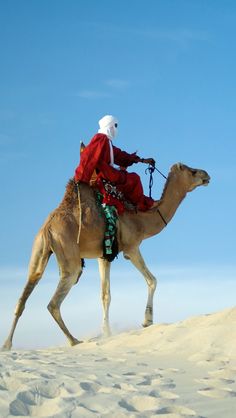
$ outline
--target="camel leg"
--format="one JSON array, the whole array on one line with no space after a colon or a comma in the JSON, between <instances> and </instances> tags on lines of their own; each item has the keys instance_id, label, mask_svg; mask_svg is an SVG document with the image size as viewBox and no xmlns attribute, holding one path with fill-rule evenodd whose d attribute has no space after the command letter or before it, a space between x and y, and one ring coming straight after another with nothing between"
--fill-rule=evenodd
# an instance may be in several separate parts
<instances>
[{"instance_id":1,"label":"camel leg","mask_svg":"<svg viewBox=\"0 0 236 418\"><path fill-rule=\"evenodd\" d=\"M151 273L148 269L138 248L136 251L132 251L132 253L129 253L125 254L125 257L130 259L130 260L135 267L142 273L147 283L148 287L148 296L147 303L145 311L145 316L144 321L142 325L145 327L149 326L153 324L153 299L156 287L157 281L156 279Z\"/></svg>"},{"instance_id":2,"label":"camel leg","mask_svg":"<svg viewBox=\"0 0 236 418\"><path fill-rule=\"evenodd\" d=\"M51 252L46 245L41 233L39 233L35 240L32 252L32 254L29 266L29 270L28 279L22 294L19 299L15 309L15 315L11 329L9 335L2 348L4 350L11 350L13 337L17 323L24 310L26 302L28 298L41 278L48 262Z\"/></svg>"},{"instance_id":3,"label":"camel leg","mask_svg":"<svg viewBox=\"0 0 236 418\"><path fill-rule=\"evenodd\" d=\"M10 333L4 344L2 348L4 350L10 350L12 346L12 343L13 337L18 321L24 310L26 301L32 292L34 288L37 284L40 278L33 277L31 276L28 281L18 302L14 312L15 316L13 322L10 332Z\"/></svg>"},{"instance_id":4,"label":"camel leg","mask_svg":"<svg viewBox=\"0 0 236 418\"><path fill-rule=\"evenodd\" d=\"M109 322L109 308L111 299L110 290L110 262L101 258L98 259L100 277L101 279L101 294L103 310L103 327L102 325L103 335L107 337L111 335L110 327Z\"/></svg>"},{"instance_id":5,"label":"camel leg","mask_svg":"<svg viewBox=\"0 0 236 418\"><path fill-rule=\"evenodd\" d=\"M65 324L61 316L60 307L65 298L69 292L71 288L77 281L80 274L79 267L72 272L68 273L68 270L64 272L61 267L61 277L56 291L47 307L52 316L68 339L71 346L78 344L81 342L72 336Z\"/></svg>"}]
</instances>

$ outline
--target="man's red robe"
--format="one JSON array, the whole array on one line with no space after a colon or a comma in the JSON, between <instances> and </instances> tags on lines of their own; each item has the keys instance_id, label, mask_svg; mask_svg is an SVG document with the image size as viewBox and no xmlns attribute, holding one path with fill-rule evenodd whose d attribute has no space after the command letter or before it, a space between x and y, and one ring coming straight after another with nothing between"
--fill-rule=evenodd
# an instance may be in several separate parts
<instances>
[{"instance_id":1,"label":"man's red robe","mask_svg":"<svg viewBox=\"0 0 236 418\"><path fill-rule=\"evenodd\" d=\"M127 200L137 206L138 210L145 211L151 207L153 203L153 199L144 195L140 177L135 173L129 173L124 170L119 170L110 165L110 146L108 137L104 134L97 133L85 148L81 155L79 166L75 169L75 181L79 181L89 183L95 169L98 174L98 178L104 178L117 186L117 189L123 193ZM114 163L125 168L141 160L136 154L137 153L130 154L112 145L114 156Z\"/></svg>"}]
</instances>

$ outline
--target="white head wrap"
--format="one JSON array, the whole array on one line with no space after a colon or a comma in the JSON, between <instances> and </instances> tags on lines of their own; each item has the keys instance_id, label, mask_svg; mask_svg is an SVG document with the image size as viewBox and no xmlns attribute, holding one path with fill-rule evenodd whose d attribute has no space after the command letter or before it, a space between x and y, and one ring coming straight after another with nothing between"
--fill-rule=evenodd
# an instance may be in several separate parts
<instances>
[{"instance_id":1,"label":"white head wrap","mask_svg":"<svg viewBox=\"0 0 236 418\"><path fill-rule=\"evenodd\" d=\"M118 127L118 122L117 118L111 115L106 115L101 119L98 121L100 129L97 131L100 133L102 133L108 136L109 139L111 140L117 135L118 131L117 125Z\"/></svg>"}]
</instances>

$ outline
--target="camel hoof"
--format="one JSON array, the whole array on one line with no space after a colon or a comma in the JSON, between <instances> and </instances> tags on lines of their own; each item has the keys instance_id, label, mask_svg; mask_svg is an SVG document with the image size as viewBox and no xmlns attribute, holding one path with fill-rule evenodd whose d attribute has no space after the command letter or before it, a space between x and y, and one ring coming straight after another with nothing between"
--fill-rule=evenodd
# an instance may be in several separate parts
<instances>
[{"instance_id":1,"label":"camel hoof","mask_svg":"<svg viewBox=\"0 0 236 418\"><path fill-rule=\"evenodd\" d=\"M70 341L70 345L73 346L83 343L84 342L76 339L72 339L74 340Z\"/></svg>"},{"instance_id":2,"label":"camel hoof","mask_svg":"<svg viewBox=\"0 0 236 418\"><path fill-rule=\"evenodd\" d=\"M12 343L8 341L6 341L3 346L2 345L1 351L10 351L12 347Z\"/></svg>"},{"instance_id":3,"label":"camel hoof","mask_svg":"<svg viewBox=\"0 0 236 418\"><path fill-rule=\"evenodd\" d=\"M105 328L104 330L103 328L102 337L103 338L108 338L112 336L111 330L109 328Z\"/></svg>"},{"instance_id":4,"label":"camel hoof","mask_svg":"<svg viewBox=\"0 0 236 418\"><path fill-rule=\"evenodd\" d=\"M150 322L144 323L142 325L143 328L146 328L154 324L153 323L151 320Z\"/></svg>"}]
</instances>

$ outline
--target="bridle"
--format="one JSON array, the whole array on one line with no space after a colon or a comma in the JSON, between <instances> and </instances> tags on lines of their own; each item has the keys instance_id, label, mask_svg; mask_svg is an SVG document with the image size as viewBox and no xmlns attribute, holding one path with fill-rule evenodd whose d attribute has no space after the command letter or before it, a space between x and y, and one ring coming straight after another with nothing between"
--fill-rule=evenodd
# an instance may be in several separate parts
<instances>
[{"instance_id":1,"label":"bridle","mask_svg":"<svg viewBox=\"0 0 236 418\"><path fill-rule=\"evenodd\" d=\"M158 169L154 166L150 164L148 168L145 170L145 174L147 174L149 172L150 177L149 180L149 196L151 199L151 190L153 186L153 175L154 171L157 171L161 176L167 180L167 177ZM162 220L165 225L166 226L167 226L167 222L158 208L157 207L157 211L160 216Z\"/></svg>"}]
</instances>

